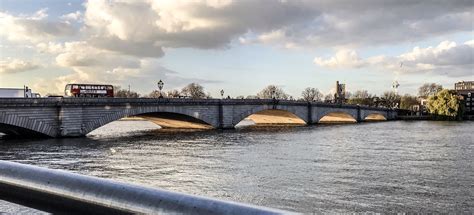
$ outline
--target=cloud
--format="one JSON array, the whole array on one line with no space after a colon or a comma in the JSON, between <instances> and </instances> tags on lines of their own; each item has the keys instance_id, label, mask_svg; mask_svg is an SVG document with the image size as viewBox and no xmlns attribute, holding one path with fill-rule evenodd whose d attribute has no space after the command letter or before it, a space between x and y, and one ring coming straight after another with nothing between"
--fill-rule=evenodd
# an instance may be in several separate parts
<instances>
[{"instance_id":1,"label":"cloud","mask_svg":"<svg viewBox=\"0 0 474 215\"><path fill-rule=\"evenodd\" d=\"M56 63L61 66L66 67L107 67L139 68L140 60L134 57L129 57L118 54L91 46L85 41L78 41L76 42L69 42L65 43L64 47L63 52L59 54L56 58Z\"/></svg>"},{"instance_id":2,"label":"cloud","mask_svg":"<svg viewBox=\"0 0 474 215\"><path fill-rule=\"evenodd\" d=\"M174 71L164 67L154 59L126 55L112 51L95 47L91 45L86 41L75 41L77 42L55 43L39 43L37 48L41 48L44 52L57 54L55 61L57 65L63 67L72 69L71 73L58 77L46 83L44 81L38 80L35 89L43 94L54 92L63 92L65 84L72 83L105 83L124 86L131 84L135 89L141 93L149 93L150 89L154 88L157 80L161 79L165 81L168 87L172 88L182 86L191 82L208 83L215 83L215 81L202 79L190 78L184 78Z\"/></svg>"},{"instance_id":3,"label":"cloud","mask_svg":"<svg viewBox=\"0 0 474 215\"><path fill-rule=\"evenodd\" d=\"M165 83L165 89L170 89L182 87L187 84L194 82L205 84L209 84L218 83L218 81L195 78L185 77L180 76L180 74L164 67L157 62L152 60L139 60L137 66L128 67L126 66L116 66L109 64L104 64L84 67L82 66L74 66L72 73L58 77L53 80L38 80L34 86L33 86L35 90L43 94L55 92L62 92L66 84L73 83L104 83L122 86L124 87L128 85L132 85L132 90L137 91L143 95L150 93L154 89L156 88L156 81L162 79Z\"/></svg>"},{"instance_id":4,"label":"cloud","mask_svg":"<svg viewBox=\"0 0 474 215\"><path fill-rule=\"evenodd\" d=\"M303 47L356 47L370 45L379 45L421 40L426 38L458 32L467 32L472 30L473 5L471 1L465 0L432 3L431 1L413 1L401 3L395 0L379 1L315 1L310 0L296 1L283 1L279 0L259 1L204 0L200 1L122 1L112 2L104 0L88 1L85 5L84 19L86 32L90 35L90 44L105 49L130 55L145 57L161 57L163 54L162 47L188 47L204 49L225 48L234 40L239 39L243 44L259 43L270 44L286 48Z\"/></svg>"},{"instance_id":5,"label":"cloud","mask_svg":"<svg viewBox=\"0 0 474 215\"><path fill-rule=\"evenodd\" d=\"M335 56L328 59L325 59L318 57L315 58L314 62L319 65L324 67L333 68L360 68L366 66L368 62L363 61L354 50L339 50L335 55Z\"/></svg>"},{"instance_id":6,"label":"cloud","mask_svg":"<svg viewBox=\"0 0 474 215\"><path fill-rule=\"evenodd\" d=\"M404 61L403 72L432 72L441 74L449 70L450 75L464 75L470 72L468 60L472 61L472 46L468 44L457 45L447 44L440 48L414 50L403 56L376 56L365 59L360 57L355 50L367 46L392 45L410 41L418 41L459 32L471 32L474 7L471 0L440 1L435 3L429 0L409 1L401 3L397 0L374 1L368 0L356 1L305 0L297 1L276 0L256 1L210 0L182 1L152 0L135 1L125 0L116 1L97 0L84 3L84 10L64 15L55 20L48 17L47 10L43 9L28 15L13 15L7 12L0 12L0 36L12 41L29 42L41 53L52 54L55 64L70 69L72 73L58 78L57 83L76 81L93 82L97 81L121 83L136 79L141 80L167 77L171 85L199 79L185 79L161 66L156 60L164 55L166 48L226 49L239 40L242 44L267 44L273 46L288 48L305 48L309 49L335 47L339 50L334 57L324 58L319 57L314 60L316 64L333 69L379 67L393 71L400 71L399 62Z\"/></svg>"},{"instance_id":7,"label":"cloud","mask_svg":"<svg viewBox=\"0 0 474 215\"><path fill-rule=\"evenodd\" d=\"M0 74L18 73L36 69L40 68L40 65L36 64L32 62L28 62L20 59L16 59L8 58L5 60L0 61Z\"/></svg>"},{"instance_id":8,"label":"cloud","mask_svg":"<svg viewBox=\"0 0 474 215\"><path fill-rule=\"evenodd\" d=\"M347 47L375 46L379 45L394 44L411 41L417 41L437 36L450 34L456 32L468 32L472 30L473 3L468 1L437 2L435 4L429 1L413 1L400 3L399 1L359 1L356 3L351 3L340 1L322 3L323 15L301 27L297 25L286 28L288 32L292 32L288 39L297 41L303 39L302 41L312 45L330 47L334 46Z\"/></svg>"},{"instance_id":9,"label":"cloud","mask_svg":"<svg viewBox=\"0 0 474 215\"><path fill-rule=\"evenodd\" d=\"M64 52L64 45L60 43L50 42L44 43L46 42L41 42L43 43L38 43L36 46L37 51L38 51L41 53L57 54L63 52Z\"/></svg>"},{"instance_id":10,"label":"cloud","mask_svg":"<svg viewBox=\"0 0 474 215\"><path fill-rule=\"evenodd\" d=\"M62 20L69 21L81 21L82 15L83 14L79 11L75 11L77 12L65 14L60 17Z\"/></svg>"},{"instance_id":11,"label":"cloud","mask_svg":"<svg viewBox=\"0 0 474 215\"><path fill-rule=\"evenodd\" d=\"M368 67L377 68L384 68L396 73L432 73L440 75L453 77L466 76L472 76L474 65L474 43L472 40L459 45L454 42L448 41L441 42L438 46L425 48L415 47L409 52L403 53L397 56L376 56L365 59L360 58L355 50L341 50L336 53L335 56L327 59L316 57L314 63L320 66L333 69L355 69Z\"/></svg>"},{"instance_id":12,"label":"cloud","mask_svg":"<svg viewBox=\"0 0 474 215\"><path fill-rule=\"evenodd\" d=\"M163 57L163 47L177 48L182 47L188 47L204 49L225 48L235 39L251 30L259 32L266 32L285 24L310 17L313 12L292 3L286 3L279 1L252 2L248 1L225 1L213 0L209 1L123 1L110 3L109 1L88 1L84 15L85 31L89 36L88 43L100 48L128 55L143 57Z\"/></svg>"},{"instance_id":13,"label":"cloud","mask_svg":"<svg viewBox=\"0 0 474 215\"><path fill-rule=\"evenodd\" d=\"M10 40L29 41L36 42L50 40L54 38L74 35L77 31L69 21L83 19L82 39L88 41L91 45L119 53L141 57L160 57L164 55L163 48L175 48L182 47L206 49L227 48L234 40L238 39L246 44L259 43L269 44L287 48L302 47L355 47L393 44L410 41L416 41L447 34L472 31L472 21L474 6L470 0L441 1L434 3L428 0L411 1L401 3L395 0L377 1L315 1L311 0L291 1L274 0L260 1L207 0L185 1L150 0L138 1L117 1L97 0L85 2L85 13L78 11L61 16L61 21L49 21L46 9L39 10L35 14L14 16L8 13L0 13L1 34Z\"/></svg>"},{"instance_id":14,"label":"cloud","mask_svg":"<svg viewBox=\"0 0 474 215\"><path fill-rule=\"evenodd\" d=\"M463 76L468 76L472 77L474 73L474 46L470 40L463 44L456 44L455 42L445 41L434 47L429 47L425 48L415 47L411 52L405 53L397 57L398 61L403 62L403 68L401 68L402 72L430 72L441 75L454 77Z\"/></svg>"},{"instance_id":15,"label":"cloud","mask_svg":"<svg viewBox=\"0 0 474 215\"><path fill-rule=\"evenodd\" d=\"M46 8L38 11L32 15L23 15L15 16L4 12L0 12L0 30L1 28L0 35L11 41L27 41L36 43L42 41L51 40L55 38L74 35L76 33L76 29L67 22L55 21L50 21L46 18L48 17Z\"/></svg>"}]
</instances>

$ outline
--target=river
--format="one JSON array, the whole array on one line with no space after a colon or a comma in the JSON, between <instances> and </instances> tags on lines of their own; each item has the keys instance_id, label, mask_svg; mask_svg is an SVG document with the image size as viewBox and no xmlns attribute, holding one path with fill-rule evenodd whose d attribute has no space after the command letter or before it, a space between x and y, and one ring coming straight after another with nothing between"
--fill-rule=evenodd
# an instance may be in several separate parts
<instances>
[{"instance_id":1,"label":"river","mask_svg":"<svg viewBox=\"0 0 474 215\"><path fill-rule=\"evenodd\" d=\"M398 121L336 125L322 125L302 127L250 128L231 130L192 131L182 130L165 131L148 122L140 121L115 121L82 138L28 140L14 140L0 139L0 159L64 170L148 186L242 202L304 213L387 212L460 213L474 213L474 168L474 122ZM0 202L0 211L14 211L9 204Z\"/></svg>"}]
</instances>

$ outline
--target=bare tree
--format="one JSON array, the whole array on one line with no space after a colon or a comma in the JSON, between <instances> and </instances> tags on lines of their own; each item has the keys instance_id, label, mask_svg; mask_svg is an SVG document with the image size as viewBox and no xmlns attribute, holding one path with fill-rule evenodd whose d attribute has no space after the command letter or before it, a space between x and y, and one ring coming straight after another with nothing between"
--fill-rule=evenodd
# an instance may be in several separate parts
<instances>
[{"instance_id":1,"label":"bare tree","mask_svg":"<svg viewBox=\"0 0 474 215\"><path fill-rule=\"evenodd\" d=\"M428 96L435 95L444 88L440 85L435 83L426 83L419 87L418 92L418 94L420 97L427 98Z\"/></svg>"},{"instance_id":2,"label":"bare tree","mask_svg":"<svg viewBox=\"0 0 474 215\"><path fill-rule=\"evenodd\" d=\"M160 96L160 91L156 90L153 91L146 96L146 97L151 98L159 98ZM164 97L166 96L164 95L163 95Z\"/></svg>"},{"instance_id":3,"label":"bare tree","mask_svg":"<svg viewBox=\"0 0 474 215\"><path fill-rule=\"evenodd\" d=\"M350 104L354 104L370 106L374 105L374 95L370 94L369 94L367 90L359 90L355 92L354 92L348 100L347 102Z\"/></svg>"},{"instance_id":4,"label":"bare tree","mask_svg":"<svg viewBox=\"0 0 474 215\"><path fill-rule=\"evenodd\" d=\"M284 92L282 88L274 85L270 85L266 87L257 94L257 98L258 97L262 99L271 99L273 98L278 99L288 99L289 95Z\"/></svg>"},{"instance_id":5,"label":"bare tree","mask_svg":"<svg viewBox=\"0 0 474 215\"><path fill-rule=\"evenodd\" d=\"M180 94L178 90L175 89L167 91L166 96L169 98L176 98L180 97Z\"/></svg>"},{"instance_id":6,"label":"bare tree","mask_svg":"<svg viewBox=\"0 0 474 215\"><path fill-rule=\"evenodd\" d=\"M205 96L206 99L212 99L213 98L210 92L207 92L207 94Z\"/></svg>"},{"instance_id":7,"label":"bare tree","mask_svg":"<svg viewBox=\"0 0 474 215\"><path fill-rule=\"evenodd\" d=\"M412 110L414 105L419 105L420 103L415 96L412 96L408 94L405 94L405 95L401 97L400 103L400 107L401 109L405 109Z\"/></svg>"},{"instance_id":8,"label":"bare tree","mask_svg":"<svg viewBox=\"0 0 474 215\"><path fill-rule=\"evenodd\" d=\"M310 102L313 101L321 101L323 97L323 95L317 88L313 88L307 87L302 93L303 100L306 101Z\"/></svg>"},{"instance_id":9,"label":"bare tree","mask_svg":"<svg viewBox=\"0 0 474 215\"><path fill-rule=\"evenodd\" d=\"M399 107L400 102L400 98L401 98L399 95L392 91L386 91L381 98L382 100L382 104L386 107L391 108L395 108Z\"/></svg>"},{"instance_id":10,"label":"bare tree","mask_svg":"<svg viewBox=\"0 0 474 215\"><path fill-rule=\"evenodd\" d=\"M196 83L192 83L190 84L189 84L181 90L181 94L188 97L195 99L199 99L206 98L206 93L204 92L204 88L200 85Z\"/></svg>"},{"instance_id":11,"label":"bare tree","mask_svg":"<svg viewBox=\"0 0 474 215\"><path fill-rule=\"evenodd\" d=\"M120 86L114 86L114 92L115 90L114 97L123 98L136 98L140 97L140 94L136 93L138 92L123 89L122 90Z\"/></svg>"},{"instance_id":12,"label":"bare tree","mask_svg":"<svg viewBox=\"0 0 474 215\"><path fill-rule=\"evenodd\" d=\"M331 103L329 102L333 102L334 98L334 94L330 93L328 93L324 98L324 102Z\"/></svg>"},{"instance_id":13,"label":"bare tree","mask_svg":"<svg viewBox=\"0 0 474 215\"><path fill-rule=\"evenodd\" d=\"M364 99L370 98L373 97L371 94L369 94L367 90L359 90L355 92L354 92L351 97L353 98Z\"/></svg>"}]
</instances>

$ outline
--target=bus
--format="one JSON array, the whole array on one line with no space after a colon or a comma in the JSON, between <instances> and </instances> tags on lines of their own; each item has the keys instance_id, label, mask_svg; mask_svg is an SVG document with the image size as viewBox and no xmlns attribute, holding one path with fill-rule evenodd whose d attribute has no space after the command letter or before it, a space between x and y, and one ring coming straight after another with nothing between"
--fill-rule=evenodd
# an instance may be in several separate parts
<instances>
[{"instance_id":1,"label":"bus","mask_svg":"<svg viewBox=\"0 0 474 215\"><path fill-rule=\"evenodd\" d=\"M114 97L114 89L112 85L108 85L88 84L67 84L65 88L65 96L70 97Z\"/></svg>"}]
</instances>

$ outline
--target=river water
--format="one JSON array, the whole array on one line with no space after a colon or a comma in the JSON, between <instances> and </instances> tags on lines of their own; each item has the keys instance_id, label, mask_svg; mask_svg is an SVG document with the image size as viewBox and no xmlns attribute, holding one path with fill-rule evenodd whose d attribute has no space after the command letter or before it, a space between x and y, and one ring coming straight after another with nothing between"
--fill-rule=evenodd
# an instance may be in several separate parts
<instances>
[{"instance_id":1,"label":"river water","mask_svg":"<svg viewBox=\"0 0 474 215\"><path fill-rule=\"evenodd\" d=\"M397 121L339 125L323 125L304 127L261 128L198 132L182 130L166 131L159 129L152 123L141 121L116 121L93 132L84 138L29 140L0 140L0 159L58 169L154 187L306 213L385 212L421 212L425 213L440 212L474 213L474 208L474 134L474 122ZM15 211L7 204L0 202L0 207L7 211Z\"/></svg>"}]
</instances>

